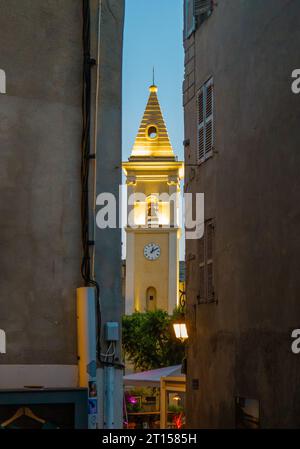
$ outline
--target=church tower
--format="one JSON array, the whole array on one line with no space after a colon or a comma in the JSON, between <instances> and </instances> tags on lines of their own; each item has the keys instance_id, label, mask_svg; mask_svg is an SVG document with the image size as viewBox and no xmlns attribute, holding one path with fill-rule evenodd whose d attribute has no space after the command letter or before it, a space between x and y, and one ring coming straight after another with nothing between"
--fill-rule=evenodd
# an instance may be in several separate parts
<instances>
[{"instance_id":1,"label":"church tower","mask_svg":"<svg viewBox=\"0 0 300 449\"><path fill-rule=\"evenodd\" d=\"M180 181L183 177L183 162L178 162L171 145L157 96L157 87L153 85L149 87L150 93L145 112L128 162L123 163L123 168L127 181L128 211L126 231L126 277L125 306L126 314L131 314L136 311L143 312L158 309L166 310L171 315L178 302L179 266L179 242L181 231L179 224L179 203Z\"/></svg>"}]
</instances>

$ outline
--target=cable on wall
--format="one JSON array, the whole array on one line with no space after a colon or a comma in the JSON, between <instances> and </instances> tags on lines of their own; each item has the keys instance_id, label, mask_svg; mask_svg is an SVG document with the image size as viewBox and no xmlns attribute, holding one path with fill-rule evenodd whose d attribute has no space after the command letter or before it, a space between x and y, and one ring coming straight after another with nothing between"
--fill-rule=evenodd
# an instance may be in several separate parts
<instances>
[{"instance_id":1,"label":"cable on wall","mask_svg":"<svg viewBox=\"0 0 300 449\"><path fill-rule=\"evenodd\" d=\"M124 368L123 363L118 363L115 359L116 349L114 344L109 346L106 352L102 354L101 347L101 339L102 321L100 297L100 288L99 283L95 280L92 265L94 242L90 240L90 232L91 228L90 223L89 192L90 179L89 181L91 159L95 159L95 154L91 155L91 129L92 79L91 75L93 66L97 64L95 60L91 58L90 50L91 46L90 35L91 31L90 20L90 0L83 0L83 51L84 57L83 74L82 113L82 119L83 125L81 147L81 184L82 188L81 201L81 227L82 247L83 253L81 267L81 273L86 287L93 286L96 291L96 311L97 333L97 359L102 366L113 366L120 369ZM99 0L98 35L98 60L97 79L95 125L95 150L97 146L97 131L96 133L98 111L99 83L100 28L101 12L102 1Z\"/></svg>"},{"instance_id":2,"label":"cable on wall","mask_svg":"<svg viewBox=\"0 0 300 449\"><path fill-rule=\"evenodd\" d=\"M82 188L81 199L81 233L83 256L82 255L81 272L85 285L95 287L96 293L97 336L97 356L101 362L101 350L100 346L101 324L100 293L100 289L99 285L94 278L91 271L91 249L93 246L89 236L90 231L89 187L89 180L91 156L91 78L91 69L95 62L91 57L90 52L90 0L83 0L83 54L84 58L83 67L83 82L82 105L82 120L83 124L81 146L81 184Z\"/></svg>"}]
</instances>

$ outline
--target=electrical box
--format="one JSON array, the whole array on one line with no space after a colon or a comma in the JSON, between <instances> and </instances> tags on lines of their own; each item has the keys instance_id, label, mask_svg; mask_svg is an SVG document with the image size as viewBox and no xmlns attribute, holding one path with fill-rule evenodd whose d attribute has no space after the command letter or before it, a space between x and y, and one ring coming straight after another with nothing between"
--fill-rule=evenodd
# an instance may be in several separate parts
<instances>
[{"instance_id":1,"label":"electrical box","mask_svg":"<svg viewBox=\"0 0 300 449\"><path fill-rule=\"evenodd\" d=\"M119 323L115 322L107 322L105 325L105 340L108 342L119 341Z\"/></svg>"}]
</instances>

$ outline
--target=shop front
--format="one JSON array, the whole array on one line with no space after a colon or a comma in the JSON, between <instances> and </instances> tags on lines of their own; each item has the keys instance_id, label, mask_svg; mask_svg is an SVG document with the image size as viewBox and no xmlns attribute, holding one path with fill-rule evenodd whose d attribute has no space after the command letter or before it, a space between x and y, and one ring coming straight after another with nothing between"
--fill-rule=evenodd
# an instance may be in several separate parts
<instances>
[{"instance_id":1,"label":"shop front","mask_svg":"<svg viewBox=\"0 0 300 449\"><path fill-rule=\"evenodd\" d=\"M181 374L181 365L167 367L159 369L135 373L124 376L124 427L134 429L144 428L145 429L162 429L171 428L176 429L184 428L185 420L185 389L186 379L185 375Z\"/></svg>"}]
</instances>

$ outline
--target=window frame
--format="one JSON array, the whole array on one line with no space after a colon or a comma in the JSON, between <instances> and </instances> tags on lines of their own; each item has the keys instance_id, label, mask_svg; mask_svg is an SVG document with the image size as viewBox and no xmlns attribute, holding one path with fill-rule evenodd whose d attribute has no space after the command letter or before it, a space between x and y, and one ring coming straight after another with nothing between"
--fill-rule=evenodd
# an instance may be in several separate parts
<instances>
[{"instance_id":1,"label":"window frame","mask_svg":"<svg viewBox=\"0 0 300 449\"><path fill-rule=\"evenodd\" d=\"M184 40L189 39L194 32L196 28L195 8L194 6L195 2L195 0L184 0ZM193 10L192 21L190 25L189 23L189 9L191 6L192 3Z\"/></svg>"},{"instance_id":2,"label":"window frame","mask_svg":"<svg viewBox=\"0 0 300 449\"><path fill-rule=\"evenodd\" d=\"M2 69L0 67L0 94L6 94L6 72Z\"/></svg>"},{"instance_id":3,"label":"window frame","mask_svg":"<svg viewBox=\"0 0 300 449\"><path fill-rule=\"evenodd\" d=\"M217 302L216 296L215 273L215 219L212 218L205 221L205 228L203 236L199 241L202 241L201 245L203 245L203 257L201 261L201 256L200 254L201 248L199 245L199 270L203 270L203 281L201 273L199 276L200 280L198 300L198 304L208 304ZM208 257L208 230L210 226L212 228L211 245L211 258ZM209 278L208 274L209 267L211 267L212 283L212 295L209 295ZM201 295L202 290L204 293L203 298ZM201 282L203 282L203 286L201 286Z\"/></svg>"}]
</instances>

